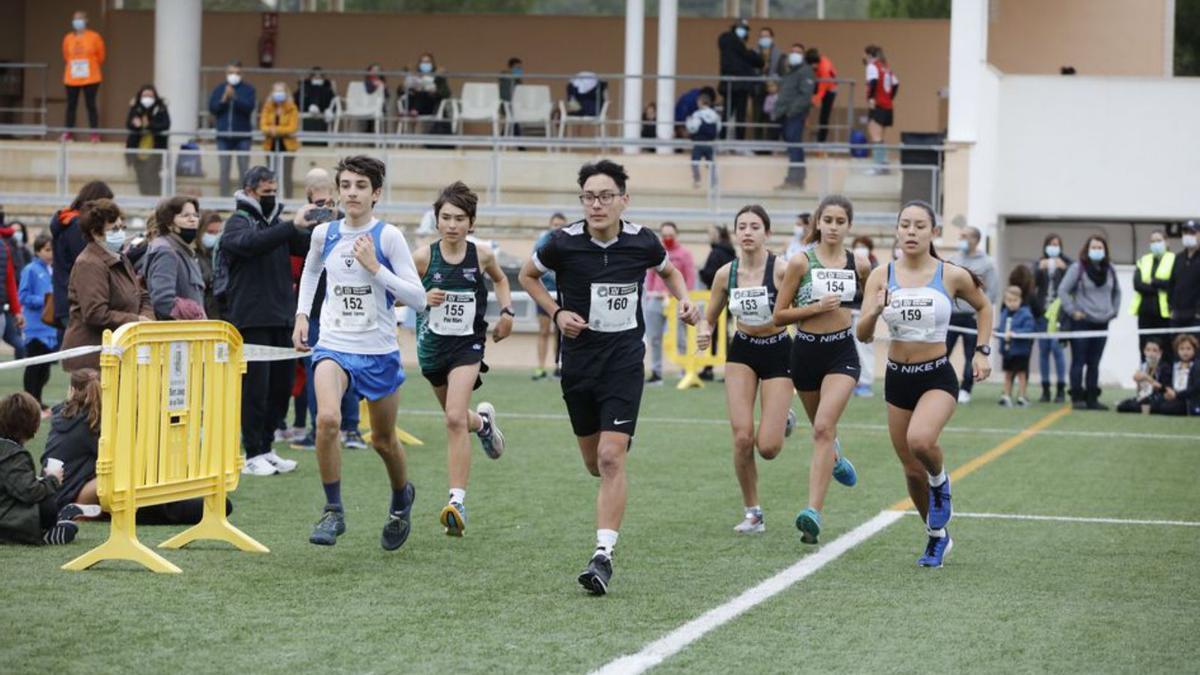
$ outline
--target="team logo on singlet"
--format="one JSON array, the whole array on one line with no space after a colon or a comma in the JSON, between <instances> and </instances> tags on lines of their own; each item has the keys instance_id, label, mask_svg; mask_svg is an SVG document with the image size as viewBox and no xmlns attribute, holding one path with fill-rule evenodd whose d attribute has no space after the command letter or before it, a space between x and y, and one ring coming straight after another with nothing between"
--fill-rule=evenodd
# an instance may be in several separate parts
<instances>
[{"instance_id":1,"label":"team logo on singlet","mask_svg":"<svg viewBox=\"0 0 1200 675\"><path fill-rule=\"evenodd\" d=\"M466 281L473 283L476 281L476 268L463 268L462 271L463 276Z\"/></svg>"},{"instance_id":2,"label":"team logo on singlet","mask_svg":"<svg viewBox=\"0 0 1200 675\"><path fill-rule=\"evenodd\" d=\"M442 280L442 276L439 272L435 272L432 278L434 282L441 282Z\"/></svg>"}]
</instances>

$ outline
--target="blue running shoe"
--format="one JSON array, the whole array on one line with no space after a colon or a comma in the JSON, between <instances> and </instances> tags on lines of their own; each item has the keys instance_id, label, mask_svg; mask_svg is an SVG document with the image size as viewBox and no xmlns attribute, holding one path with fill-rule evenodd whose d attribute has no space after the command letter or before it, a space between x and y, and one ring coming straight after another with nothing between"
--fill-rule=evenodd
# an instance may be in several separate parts
<instances>
[{"instance_id":1,"label":"blue running shoe","mask_svg":"<svg viewBox=\"0 0 1200 675\"><path fill-rule=\"evenodd\" d=\"M949 554L953 546L953 542L947 530L944 537L939 537L930 536L925 550L925 554L918 560L918 565L923 567L936 568L942 567L946 556Z\"/></svg>"},{"instance_id":2,"label":"blue running shoe","mask_svg":"<svg viewBox=\"0 0 1200 675\"><path fill-rule=\"evenodd\" d=\"M331 504L326 506L320 519L314 528L310 536L310 543L325 546L331 546L336 544L337 537L346 531L344 512L341 506Z\"/></svg>"},{"instance_id":3,"label":"blue running shoe","mask_svg":"<svg viewBox=\"0 0 1200 675\"><path fill-rule=\"evenodd\" d=\"M801 539L802 543L811 544L817 544L821 526L821 517L819 512L811 508L806 508L797 515L795 522L796 526L802 533Z\"/></svg>"},{"instance_id":4,"label":"blue running shoe","mask_svg":"<svg viewBox=\"0 0 1200 675\"><path fill-rule=\"evenodd\" d=\"M927 526L932 530L939 530L945 528L952 516L951 492L950 481L948 475L943 484L936 488L930 486L929 507L927 521Z\"/></svg>"},{"instance_id":5,"label":"blue running shoe","mask_svg":"<svg viewBox=\"0 0 1200 675\"><path fill-rule=\"evenodd\" d=\"M841 484L848 487L852 487L856 485L857 481L857 474L853 465L848 459L843 456L840 440L835 438L835 445L836 461L832 473L834 479Z\"/></svg>"},{"instance_id":6,"label":"blue running shoe","mask_svg":"<svg viewBox=\"0 0 1200 675\"><path fill-rule=\"evenodd\" d=\"M440 521L447 535L460 537L464 535L467 518L467 511L464 504L459 502L450 502L443 509L440 515Z\"/></svg>"},{"instance_id":7,"label":"blue running shoe","mask_svg":"<svg viewBox=\"0 0 1200 675\"><path fill-rule=\"evenodd\" d=\"M407 539L411 530L411 515L412 505L415 499L415 488L410 481L405 487L407 506L401 511L390 511L381 535L381 545L385 550L392 551L401 547Z\"/></svg>"}]
</instances>

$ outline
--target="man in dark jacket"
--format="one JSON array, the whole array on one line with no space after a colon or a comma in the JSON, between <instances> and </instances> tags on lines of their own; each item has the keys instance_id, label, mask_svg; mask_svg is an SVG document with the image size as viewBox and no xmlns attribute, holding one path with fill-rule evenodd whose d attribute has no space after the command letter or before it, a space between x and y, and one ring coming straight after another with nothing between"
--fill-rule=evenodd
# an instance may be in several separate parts
<instances>
[{"instance_id":1,"label":"man in dark jacket","mask_svg":"<svg viewBox=\"0 0 1200 675\"><path fill-rule=\"evenodd\" d=\"M305 256L308 250L311 224L305 219L312 206L302 208L291 222L279 219L282 208L276 201L277 184L274 173L261 165L248 170L241 192L235 194L235 212L226 222L221 238L217 264L227 266L227 282L224 290L225 318L240 331L245 343L290 348L296 302L292 287L290 255ZM275 431L286 417L295 370L294 360L248 363L243 383L242 416L242 440L246 455L245 474L270 475L294 470L296 463L279 457L272 448Z\"/></svg>"},{"instance_id":2,"label":"man in dark jacket","mask_svg":"<svg viewBox=\"0 0 1200 675\"><path fill-rule=\"evenodd\" d=\"M302 115L302 130L323 133L329 131L329 124L333 116L333 104L336 97L332 81L326 79L323 71L319 66L313 68L308 77L300 82L293 96L296 104ZM325 141L305 141L305 145L325 146Z\"/></svg>"},{"instance_id":3,"label":"man in dark jacket","mask_svg":"<svg viewBox=\"0 0 1200 675\"><path fill-rule=\"evenodd\" d=\"M79 220L79 214L85 204L96 199L112 199L114 195L108 185L101 181L91 181L82 187L73 202L66 208L55 213L51 218L50 227L53 253L52 272L54 312L54 320L59 332L60 345L63 337L62 332L67 325L69 313L68 282L76 259L86 246L87 241L81 231Z\"/></svg>"},{"instance_id":4,"label":"man in dark jacket","mask_svg":"<svg viewBox=\"0 0 1200 675\"><path fill-rule=\"evenodd\" d=\"M214 116L217 135L217 149L223 153L219 156L219 181L221 196L230 193L230 152L237 152L240 179L244 181L249 163L249 152L253 127L251 117L255 109L256 93L252 86L242 81L241 64L235 61L227 66L225 81L212 91L209 102L209 112Z\"/></svg>"},{"instance_id":5,"label":"man in dark jacket","mask_svg":"<svg viewBox=\"0 0 1200 675\"><path fill-rule=\"evenodd\" d=\"M740 20L718 38L718 44L720 59L720 72L721 76L746 77L759 76L764 65L763 56L747 47L746 40L750 30L748 22ZM730 111L735 121L736 136L737 140L744 140L748 100L756 85L754 81L726 80L720 85L727 102L727 123Z\"/></svg>"},{"instance_id":6,"label":"man in dark jacket","mask_svg":"<svg viewBox=\"0 0 1200 675\"><path fill-rule=\"evenodd\" d=\"M774 110L774 119L782 124L784 142L791 144L798 144L804 142L804 132L806 121L811 109L816 83L813 69L804 59L803 45L794 44L787 58L791 68L780 83L778 96ZM803 164L805 158L803 148L797 145L788 147L788 172L781 188L803 189L806 177L806 169Z\"/></svg>"},{"instance_id":7,"label":"man in dark jacket","mask_svg":"<svg viewBox=\"0 0 1200 675\"><path fill-rule=\"evenodd\" d=\"M1171 325L1175 327L1197 326L1191 334L1200 336L1200 227L1195 220L1188 220L1182 228L1183 250L1176 254L1168 291L1171 314Z\"/></svg>"}]
</instances>

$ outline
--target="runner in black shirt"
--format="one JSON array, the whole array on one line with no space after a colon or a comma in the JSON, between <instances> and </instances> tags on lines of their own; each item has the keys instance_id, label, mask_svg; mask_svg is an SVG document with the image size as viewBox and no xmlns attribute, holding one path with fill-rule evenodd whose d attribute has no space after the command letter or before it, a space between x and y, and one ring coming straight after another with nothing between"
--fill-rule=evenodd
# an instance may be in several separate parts
<instances>
[{"instance_id":1,"label":"runner in black shirt","mask_svg":"<svg viewBox=\"0 0 1200 675\"><path fill-rule=\"evenodd\" d=\"M555 232L524 266L519 279L523 288L552 318L563 337L561 384L571 423L588 471L601 479L597 507L597 546L590 563L577 580L592 594L605 595L612 570L611 559L626 502L625 457L634 434L644 379L644 326L640 301L646 269L655 268L679 303L679 317L693 326L700 314L689 300L683 276L670 262L658 237L651 231L620 218L629 201L624 168L608 160L582 166L578 179L586 218ZM557 276L557 299L551 296L540 279L551 269Z\"/></svg>"}]
</instances>

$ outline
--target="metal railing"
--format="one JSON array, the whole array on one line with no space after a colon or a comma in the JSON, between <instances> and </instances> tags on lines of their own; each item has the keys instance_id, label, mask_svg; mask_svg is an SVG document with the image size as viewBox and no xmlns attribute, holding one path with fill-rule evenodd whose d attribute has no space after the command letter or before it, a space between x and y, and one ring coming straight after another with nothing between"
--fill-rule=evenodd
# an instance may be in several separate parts
<instances>
[{"instance_id":1,"label":"metal railing","mask_svg":"<svg viewBox=\"0 0 1200 675\"><path fill-rule=\"evenodd\" d=\"M68 202L83 183L94 179L109 181L124 207L148 210L163 196L179 193L200 197L203 208L229 209L232 192L239 184L238 160L292 169L290 181L280 181L282 199L295 205L303 198L303 176L313 165L331 169L338 159L354 151L381 157L389 169L379 210L388 214L419 217L428 211L436 191L453 180L464 180L481 194L480 217L540 224L554 211L578 211L573 173L581 162L610 154L593 139L543 139L505 136L477 137L412 136L392 139L383 146L366 149L305 147L299 153L271 153L254 146L248 151L223 151L204 144L196 150L148 150L79 143L0 142L0 199L7 203L50 206ZM858 202L856 222L891 222L899 203L916 197L940 204L941 146L920 146L937 154L936 165L900 164L895 153L915 146L884 146L891 158L884 166L846 156L864 147L845 144L794 144L808 151L835 149L841 156L806 157L801 165L807 172L806 190L775 188L789 169L784 142L712 142L720 153L714 163L718 179L712 181L709 163L702 163L700 184L692 184L690 152L692 141L637 140L612 142L645 150L666 146L679 154L646 156L644 165L628 155L615 157L638 168L631 180L631 217L708 223L727 221L744 203L761 202L770 209L793 212L811 208L818 195L842 192ZM517 148L564 145L590 154L516 152ZM775 154L739 156L728 152L734 145ZM229 186L223 190L219 181L221 159L229 161ZM453 151L424 147L453 141ZM881 169L889 173L867 175Z\"/></svg>"},{"instance_id":2,"label":"metal railing","mask_svg":"<svg viewBox=\"0 0 1200 675\"><path fill-rule=\"evenodd\" d=\"M620 111L621 83L628 78L650 83L665 79L694 85L676 93L676 100L668 103L673 112L679 98L688 90L708 86L723 95L724 106L728 105L736 82L765 87L768 82L780 82L780 76L735 77L712 74L661 76L656 74L594 73L595 78L606 86L594 88L592 106L597 111L605 110L604 115L581 117L584 126L591 126L600 138L621 137L625 123L652 124L649 120L612 117L614 111ZM428 75L442 77L449 81L453 99L456 84L471 82L498 82L504 80L519 80L523 84L539 84L552 86L552 100L563 103L553 107L555 117L565 108L567 83L578 78L579 74L543 73L524 73L518 78L509 73L482 71L439 71ZM839 85L838 104L827 126L832 140L848 142L850 131L860 125L856 117L855 94L857 83L850 78L817 79ZM385 80L385 97L382 119L387 132L403 133L411 116L401 114L397 96L408 80L427 75L409 70L391 70L378 72ZM310 68L242 68L243 80L255 86L261 101L275 82L284 81L292 92L301 91L298 84L312 73ZM212 117L208 109L209 97L225 75L225 67L205 66L201 68L199 128L211 127ZM768 137L780 128L780 123L772 121L750 121L739 123L717 101L713 107L721 113L727 139L735 139L739 127L758 136ZM323 69L322 73L333 87L335 96L344 104L348 82L364 78L367 71L359 69ZM806 129L806 135L814 141L819 127L814 110L812 123ZM748 102L753 109L747 113L747 121L757 115L757 96L750 96ZM309 116L307 101L302 97L298 105L303 116ZM683 120L676 120L670 124L679 135L682 131ZM434 121L434 116L421 116L422 122ZM554 98L553 90L557 86L562 98ZM650 98L646 103L662 104Z\"/></svg>"},{"instance_id":3,"label":"metal railing","mask_svg":"<svg viewBox=\"0 0 1200 675\"><path fill-rule=\"evenodd\" d=\"M17 135L44 134L48 124L47 101L49 67L44 63L8 63L0 62L0 127L3 133ZM32 105L29 104L29 91L37 93L32 98Z\"/></svg>"}]
</instances>

